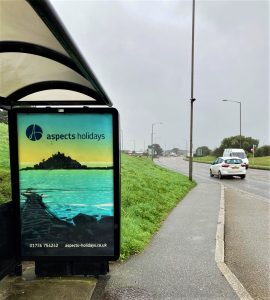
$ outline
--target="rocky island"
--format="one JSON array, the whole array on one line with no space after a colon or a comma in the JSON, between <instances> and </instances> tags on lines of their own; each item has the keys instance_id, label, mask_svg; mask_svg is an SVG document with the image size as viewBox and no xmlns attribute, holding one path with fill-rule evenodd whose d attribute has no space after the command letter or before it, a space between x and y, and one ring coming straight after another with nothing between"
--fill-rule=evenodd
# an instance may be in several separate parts
<instances>
[{"instance_id":1,"label":"rocky island","mask_svg":"<svg viewBox=\"0 0 270 300\"><path fill-rule=\"evenodd\" d=\"M112 169L112 167L88 167L85 165L80 164L79 162L73 159L69 156L65 156L65 154L63 153L57 152L59 153L54 154L49 158L47 160L43 159L42 162L41 162L37 164L33 166L35 167L28 167L21 169L22 171L33 170L46 170L65 169L88 169L105 170Z\"/></svg>"},{"instance_id":2,"label":"rocky island","mask_svg":"<svg viewBox=\"0 0 270 300\"><path fill-rule=\"evenodd\" d=\"M56 255L74 255L75 252L85 256L94 255L111 255L113 252L114 224L114 218L110 216L93 216L80 213L68 221L60 219L50 210L43 200L43 196L29 189L21 194L26 198L24 205L21 208L21 223L22 245L22 250L25 256L31 256L33 253L37 256ZM102 248L97 247L95 248L80 246L85 243L102 244L106 243L107 246ZM57 244L58 248L47 248L45 244ZM76 244L81 247L75 248L73 247L70 248L65 246L67 244ZM39 247L32 248L29 245L42 245Z\"/></svg>"}]
</instances>

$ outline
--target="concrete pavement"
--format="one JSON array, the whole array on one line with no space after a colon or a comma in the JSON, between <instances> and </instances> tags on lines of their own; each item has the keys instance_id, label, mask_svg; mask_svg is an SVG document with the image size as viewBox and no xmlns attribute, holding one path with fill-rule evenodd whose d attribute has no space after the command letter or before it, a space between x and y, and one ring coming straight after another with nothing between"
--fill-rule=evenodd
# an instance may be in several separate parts
<instances>
[{"instance_id":1,"label":"concrete pavement","mask_svg":"<svg viewBox=\"0 0 270 300\"><path fill-rule=\"evenodd\" d=\"M218 268L215 261L216 233L219 210L220 198L220 185L215 183L208 182L204 182L197 185L178 205L171 213L162 226L161 230L156 234L148 247L139 255L131 257L125 264L115 264L111 269L110 276L106 276L99 283L93 295L92 299L239 299Z\"/></svg>"},{"instance_id":2,"label":"concrete pavement","mask_svg":"<svg viewBox=\"0 0 270 300\"><path fill-rule=\"evenodd\" d=\"M34 273L34 263L25 262L23 268L23 274L21 277L13 276L6 276L0 283L0 299L3 300L70 300L90 300L97 281L94 277L84 277L80 276L66 277L36 277Z\"/></svg>"}]
</instances>

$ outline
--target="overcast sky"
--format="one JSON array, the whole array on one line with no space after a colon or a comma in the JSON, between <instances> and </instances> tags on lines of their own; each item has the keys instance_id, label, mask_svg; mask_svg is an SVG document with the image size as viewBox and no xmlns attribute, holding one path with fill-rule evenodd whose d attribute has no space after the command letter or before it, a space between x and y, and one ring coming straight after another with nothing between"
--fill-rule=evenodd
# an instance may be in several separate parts
<instances>
[{"instance_id":1,"label":"overcast sky","mask_svg":"<svg viewBox=\"0 0 270 300\"><path fill-rule=\"evenodd\" d=\"M164 124L154 126L155 132L154 141L167 149L174 147L185 149L189 139L190 103L192 1L60 1L51 1L63 22L120 114L125 149L140 150L150 144L152 123L162 122ZM250 1L211 1L197 0L195 22L195 54L194 97L197 99L194 104L194 148L205 145L213 149L219 146L223 138L239 134L239 104L230 102L221 102L224 98L242 102L242 135L251 136L260 140L260 145L269 143L269 2L260 0Z\"/></svg>"}]
</instances>

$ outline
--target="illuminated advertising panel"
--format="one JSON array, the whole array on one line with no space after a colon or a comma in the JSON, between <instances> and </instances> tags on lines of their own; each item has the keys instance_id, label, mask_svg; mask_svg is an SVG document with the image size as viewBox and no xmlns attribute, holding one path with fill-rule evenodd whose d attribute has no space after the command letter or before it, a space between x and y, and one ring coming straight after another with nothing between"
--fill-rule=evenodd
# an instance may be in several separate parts
<instances>
[{"instance_id":1,"label":"illuminated advertising panel","mask_svg":"<svg viewBox=\"0 0 270 300\"><path fill-rule=\"evenodd\" d=\"M27 257L69 256L76 257L85 256L117 258L119 254L119 176L118 114L115 109L96 109L91 110L81 109L60 109L20 111L16 112L18 155L18 189L20 212L20 227L21 257Z\"/></svg>"}]
</instances>

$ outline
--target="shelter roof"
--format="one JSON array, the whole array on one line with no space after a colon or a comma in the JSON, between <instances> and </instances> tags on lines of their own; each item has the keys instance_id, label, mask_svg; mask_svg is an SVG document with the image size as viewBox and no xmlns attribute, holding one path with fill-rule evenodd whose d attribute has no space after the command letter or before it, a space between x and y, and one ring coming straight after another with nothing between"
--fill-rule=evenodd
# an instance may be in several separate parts
<instances>
[{"instance_id":1,"label":"shelter roof","mask_svg":"<svg viewBox=\"0 0 270 300\"><path fill-rule=\"evenodd\" d=\"M72 40L50 3L46 0L0 0L0 108L9 109L16 106L43 105L105 105L112 106L112 103L91 69Z\"/></svg>"}]
</instances>

